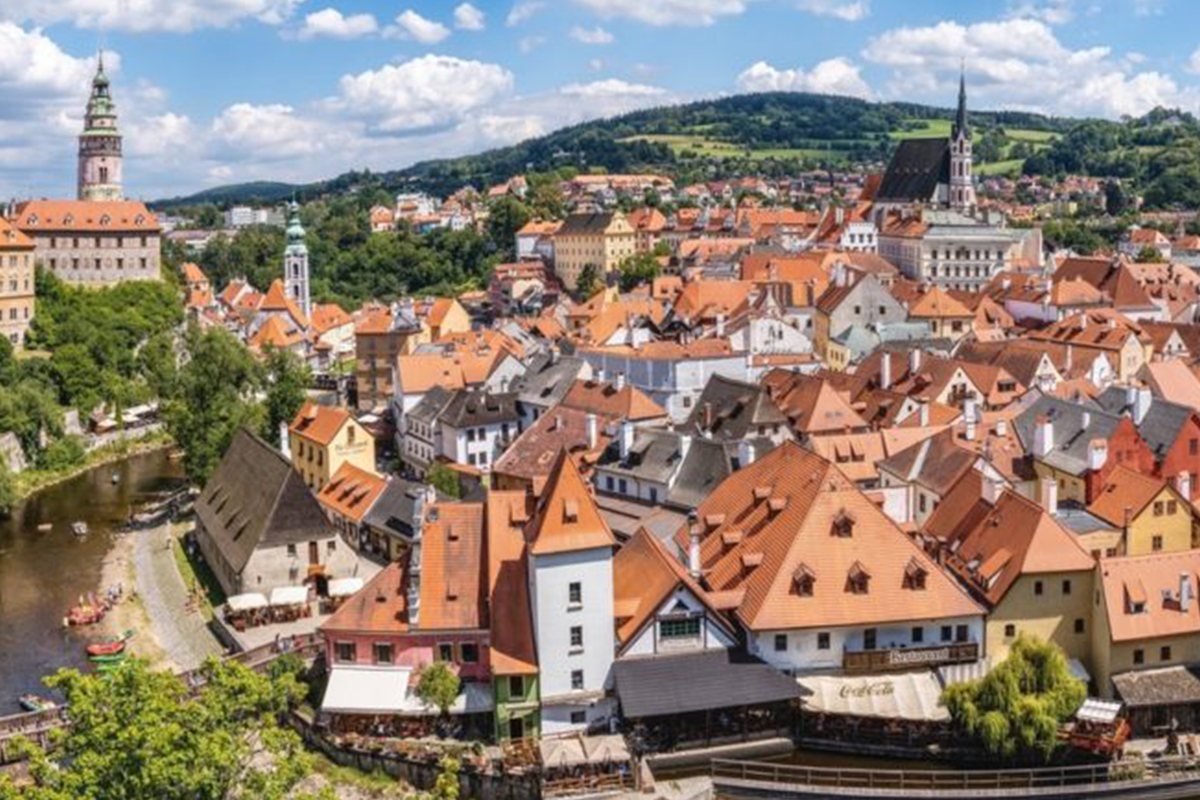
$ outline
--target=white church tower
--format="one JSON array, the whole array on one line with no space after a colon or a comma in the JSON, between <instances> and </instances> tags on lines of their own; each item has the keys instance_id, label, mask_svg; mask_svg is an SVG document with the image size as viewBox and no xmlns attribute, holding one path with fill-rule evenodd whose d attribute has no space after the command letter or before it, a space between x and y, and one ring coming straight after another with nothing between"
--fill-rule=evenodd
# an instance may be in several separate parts
<instances>
[{"instance_id":1,"label":"white church tower","mask_svg":"<svg viewBox=\"0 0 1200 800\"><path fill-rule=\"evenodd\" d=\"M968 120L966 105L965 72L960 77L960 88L957 111L950 138L950 161L949 204L953 209L966 212L975 206L976 202L975 190L972 175L971 135Z\"/></svg>"},{"instance_id":2,"label":"white church tower","mask_svg":"<svg viewBox=\"0 0 1200 800\"><path fill-rule=\"evenodd\" d=\"M298 305L307 320L311 321L311 305L308 252L305 242L305 232L300 221L298 204L293 200L289 207L290 216L287 231L287 245L284 256L284 287L287 297Z\"/></svg>"},{"instance_id":3,"label":"white church tower","mask_svg":"<svg viewBox=\"0 0 1200 800\"><path fill-rule=\"evenodd\" d=\"M84 129L79 137L77 189L77 199L88 201L113 201L123 199L122 180L122 137L117 126L117 116L109 81L104 70L102 51L98 56L97 70L92 83L92 89L85 112Z\"/></svg>"}]
</instances>

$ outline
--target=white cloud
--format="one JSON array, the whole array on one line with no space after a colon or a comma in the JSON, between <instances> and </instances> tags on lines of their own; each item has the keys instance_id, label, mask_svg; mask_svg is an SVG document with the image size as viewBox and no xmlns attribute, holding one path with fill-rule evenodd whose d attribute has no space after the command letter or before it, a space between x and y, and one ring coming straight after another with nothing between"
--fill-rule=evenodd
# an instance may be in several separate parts
<instances>
[{"instance_id":1,"label":"white cloud","mask_svg":"<svg viewBox=\"0 0 1200 800\"><path fill-rule=\"evenodd\" d=\"M394 25L387 28L384 33L386 37L411 40L428 45L439 43L450 35L450 30L443 24L423 17L410 8L397 16Z\"/></svg>"},{"instance_id":2,"label":"white cloud","mask_svg":"<svg viewBox=\"0 0 1200 800\"><path fill-rule=\"evenodd\" d=\"M485 13L470 3L463 3L454 8L454 19L456 27L463 30L480 31L485 28Z\"/></svg>"},{"instance_id":3,"label":"white cloud","mask_svg":"<svg viewBox=\"0 0 1200 800\"><path fill-rule=\"evenodd\" d=\"M544 135L547 131L543 120L539 117L530 115L520 116L484 115L477 120L478 131L489 141L497 145L511 144Z\"/></svg>"},{"instance_id":4,"label":"white cloud","mask_svg":"<svg viewBox=\"0 0 1200 800\"><path fill-rule=\"evenodd\" d=\"M506 25L510 27L518 25L527 20L542 10L546 8L546 3L539 0L526 0L523 2L519 2L513 5L506 19Z\"/></svg>"},{"instance_id":5,"label":"white cloud","mask_svg":"<svg viewBox=\"0 0 1200 800\"><path fill-rule=\"evenodd\" d=\"M870 6L868 0L856 0L852 2L846 2L842 0L800 0L798 8L803 11L821 16L827 16L844 21L851 22L861 21L870 15Z\"/></svg>"},{"instance_id":6,"label":"white cloud","mask_svg":"<svg viewBox=\"0 0 1200 800\"><path fill-rule=\"evenodd\" d=\"M519 51L523 54L529 54L546 42L545 37L539 36L526 36L519 40L518 45Z\"/></svg>"},{"instance_id":7,"label":"white cloud","mask_svg":"<svg viewBox=\"0 0 1200 800\"><path fill-rule=\"evenodd\" d=\"M252 157L256 160L279 160L312 156L320 152L324 141L319 124L308 116L296 113L293 107L283 104L258 105L247 103L238 103L225 108L211 123L212 144L218 153L226 157L239 156Z\"/></svg>"},{"instance_id":8,"label":"white cloud","mask_svg":"<svg viewBox=\"0 0 1200 800\"><path fill-rule=\"evenodd\" d=\"M604 45L611 44L614 40L613 35L609 32L598 26L592 29L586 29L579 26L575 26L569 30L570 37L576 41L586 45Z\"/></svg>"},{"instance_id":9,"label":"white cloud","mask_svg":"<svg viewBox=\"0 0 1200 800\"><path fill-rule=\"evenodd\" d=\"M960 65L965 64L972 105L977 108L1001 107L1061 114L1106 116L1139 115L1159 105L1180 107L1195 111L1200 103L1200 90L1178 84L1171 76L1153 71L1139 71L1136 59L1115 57L1110 48L1101 46L1072 50L1062 44L1045 22L1033 19L1010 19L965 25L947 20L932 26L896 28L870 40L863 52L863 58L892 70L886 94L896 98L951 103Z\"/></svg>"},{"instance_id":10,"label":"white cloud","mask_svg":"<svg viewBox=\"0 0 1200 800\"><path fill-rule=\"evenodd\" d=\"M622 17L657 26L711 26L721 17L740 15L745 11L750 0L574 0L578 4L584 6L604 18Z\"/></svg>"},{"instance_id":11,"label":"white cloud","mask_svg":"<svg viewBox=\"0 0 1200 800\"><path fill-rule=\"evenodd\" d=\"M642 84L636 84L617 79L607 79L584 84L573 84L562 87L560 91L562 95L590 98L617 97L660 97L666 94L666 90L658 87Z\"/></svg>"},{"instance_id":12,"label":"white cloud","mask_svg":"<svg viewBox=\"0 0 1200 800\"><path fill-rule=\"evenodd\" d=\"M340 39L353 39L373 34L378 30L378 25L374 16L368 13L352 14L345 17L338 9L326 8L306 16L303 25L296 35L300 40L309 40L320 37Z\"/></svg>"},{"instance_id":13,"label":"white cloud","mask_svg":"<svg viewBox=\"0 0 1200 800\"><path fill-rule=\"evenodd\" d=\"M1061 25L1072 21L1076 15L1075 6L1077 0L1021 0L1017 2L1010 1L1007 16L1011 18L1023 18L1039 20L1050 25Z\"/></svg>"},{"instance_id":14,"label":"white cloud","mask_svg":"<svg viewBox=\"0 0 1200 800\"><path fill-rule=\"evenodd\" d=\"M847 59L839 57L821 61L810 70L796 69L779 69L763 61L759 61L738 75L737 83L740 90L748 92L783 91L799 91L867 98L872 97L873 93L861 75L860 67Z\"/></svg>"},{"instance_id":15,"label":"white cloud","mask_svg":"<svg viewBox=\"0 0 1200 800\"><path fill-rule=\"evenodd\" d=\"M71 23L77 27L140 32L156 31L185 32L212 27L226 27L246 19L256 19L267 24L277 25L288 19L301 0L136 0L132 2L119 2L115 0L58 0L52 3L41 0L5 0L0 6L0 17L14 21L40 24Z\"/></svg>"},{"instance_id":16,"label":"white cloud","mask_svg":"<svg viewBox=\"0 0 1200 800\"><path fill-rule=\"evenodd\" d=\"M512 92L513 73L497 65L445 56L426 55L397 65L388 65L354 75L344 75L339 82L340 96L328 103L330 108L367 121L372 130L388 133L443 126L457 122L463 115Z\"/></svg>"}]
</instances>

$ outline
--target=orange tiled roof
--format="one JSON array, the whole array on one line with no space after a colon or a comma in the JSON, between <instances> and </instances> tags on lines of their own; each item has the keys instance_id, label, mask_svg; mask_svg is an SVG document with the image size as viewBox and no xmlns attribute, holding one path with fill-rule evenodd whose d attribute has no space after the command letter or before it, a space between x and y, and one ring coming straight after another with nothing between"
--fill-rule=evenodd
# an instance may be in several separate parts
<instances>
[{"instance_id":1,"label":"orange tiled roof","mask_svg":"<svg viewBox=\"0 0 1200 800\"><path fill-rule=\"evenodd\" d=\"M939 287L934 286L918 296L914 303L909 306L909 318L968 318L972 316L972 312L964 305Z\"/></svg>"},{"instance_id":2,"label":"orange tiled roof","mask_svg":"<svg viewBox=\"0 0 1200 800\"><path fill-rule=\"evenodd\" d=\"M312 326L319 335L344 325L352 324L352 319L338 304L314 304L312 318Z\"/></svg>"},{"instance_id":3,"label":"orange tiled roof","mask_svg":"<svg viewBox=\"0 0 1200 800\"><path fill-rule=\"evenodd\" d=\"M422 532L419 627L423 629L458 630L478 629L485 626L484 605L487 590L486 565L483 559L484 543L484 511L482 503L437 503L429 509Z\"/></svg>"},{"instance_id":4,"label":"orange tiled roof","mask_svg":"<svg viewBox=\"0 0 1200 800\"><path fill-rule=\"evenodd\" d=\"M287 349L303 341L304 337L297 333L289 333L279 317L271 316L259 328L249 341L248 345L259 350L271 347L278 349Z\"/></svg>"},{"instance_id":5,"label":"orange tiled roof","mask_svg":"<svg viewBox=\"0 0 1200 800\"><path fill-rule=\"evenodd\" d=\"M342 465L318 494L318 501L325 507L347 519L360 522L373 505L386 486L386 480L378 475L359 468L347 462Z\"/></svg>"},{"instance_id":6,"label":"orange tiled roof","mask_svg":"<svg viewBox=\"0 0 1200 800\"><path fill-rule=\"evenodd\" d=\"M615 538L599 511L588 487L574 463L564 451L560 454L547 482L547 486L529 531L530 554L540 556L615 546Z\"/></svg>"},{"instance_id":7,"label":"orange tiled roof","mask_svg":"<svg viewBox=\"0 0 1200 800\"><path fill-rule=\"evenodd\" d=\"M297 326L301 328L308 328L308 321L299 307L295 302L286 296L281 279L275 279L272 283L259 305L259 312L286 312Z\"/></svg>"},{"instance_id":8,"label":"orange tiled roof","mask_svg":"<svg viewBox=\"0 0 1200 800\"><path fill-rule=\"evenodd\" d=\"M538 670L528 593L526 549L523 528L527 516L525 492L490 491L487 496L486 523L488 550L488 584L490 595L490 612L491 642L490 663L493 675L535 675Z\"/></svg>"},{"instance_id":9,"label":"orange tiled roof","mask_svg":"<svg viewBox=\"0 0 1200 800\"><path fill-rule=\"evenodd\" d=\"M191 262L186 262L182 265L182 269L185 282L189 284L207 282L208 278L198 266Z\"/></svg>"},{"instance_id":10,"label":"orange tiled roof","mask_svg":"<svg viewBox=\"0 0 1200 800\"><path fill-rule=\"evenodd\" d=\"M324 446L329 445L341 429L351 418L348 411L341 408L317 404L310 401L305 403L297 413L290 425L290 435L299 436Z\"/></svg>"},{"instance_id":11,"label":"orange tiled roof","mask_svg":"<svg viewBox=\"0 0 1200 800\"><path fill-rule=\"evenodd\" d=\"M31 249L35 247L35 242L24 233L15 227L6 219L0 216L0 249Z\"/></svg>"},{"instance_id":12,"label":"orange tiled roof","mask_svg":"<svg viewBox=\"0 0 1200 800\"><path fill-rule=\"evenodd\" d=\"M1103 489L1088 507L1089 512L1115 526L1122 527L1127 524L1126 513L1130 514L1132 519L1137 518L1151 501L1160 495L1169 486L1165 480L1135 472L1123 466L1118 466L1110 472Z\"/></svg>"},{"instance_id":13,"label":"orange tiled roof","mask_svg":"<svg viewBox=\"0 0 1200 800\"><path fill-rule=\"evenodd\" d=\"M1200 549L1171 553L1159 553L1135 557L1106 558L1100 561L1100 573L1111 640L1118 642L1200 633L1200 604L1197 600L1197 577L1200 573ZM1186 611L1181 609L1178 600L1183 575L1189 583L1192 599ZM1135 601L1142 604L1141 609L1134 609Z\"/></svg>"},{"instance_id":14,"label":"orange tiled roof","mask_svg":"<svg viewBox=\"0 0 1200 800\"><path fill-rule=\"evenodd\" d=\"M667 415L665 410L637 388L628 383L618 391L614 384L592 381L576 380L568 390L561 403L564 408L595 413L611 419L637 421L663 418Z\"/></svg>"},{"instance_id":15,"label":"orange tiled roof","mask_svg":"<svg viewBox=\"0 0 1200 800\"><path fill-rule=\"evenodd\" d=\"M117 201L33 200L22 203L17 206L14 224L24 232L81 231L103 231L156 233L161 230L156 217L142 202L125 200Z\"/></svg>"}]
</instances>

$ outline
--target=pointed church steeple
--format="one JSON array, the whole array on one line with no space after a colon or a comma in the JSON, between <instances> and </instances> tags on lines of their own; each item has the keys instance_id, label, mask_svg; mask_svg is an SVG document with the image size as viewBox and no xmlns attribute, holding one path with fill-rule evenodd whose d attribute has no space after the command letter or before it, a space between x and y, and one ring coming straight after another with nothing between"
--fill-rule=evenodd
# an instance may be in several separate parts
<instances>
[{"instance_id":1,"label":"pointed church steeple","mask_svg":"<svg viewBox=\"0 0 1200 800\"><path fill-rule=\"evenodd\" d=\"M956 115L953 127L952 138L957 139L963 132L968 138L970 135L967 111L967 101L965 85L965 67L960 69L960 85Z\"/></svg>"},{"instance_id":2,"label":"pointed church steeple","mask_svg":"<svg viewBox=\"0 0 1200 800\"><path fill-rule=\"evenodd\" d=\"M103 50L99 50L97 60L97 66L84 116L84 129L79 137L77 195L80 200L119 200L123 198L122 181L122 138L117 126L117 116L109 80L104 69Z\"/></svg>"},{"instance_id":3,"label":"pointed church steeple","mask_svg":"<svg viewBox=\"0 0 1200 800\"><path fill-rule=\"evenodd\" d=\"M972 175L972 147L967 110L964 64L960 71L960 85L957 110L948 144L950 173L948 190L950 207L960 211L968 211L975 205L976 199Z\"/></svg>"}]
</instances>

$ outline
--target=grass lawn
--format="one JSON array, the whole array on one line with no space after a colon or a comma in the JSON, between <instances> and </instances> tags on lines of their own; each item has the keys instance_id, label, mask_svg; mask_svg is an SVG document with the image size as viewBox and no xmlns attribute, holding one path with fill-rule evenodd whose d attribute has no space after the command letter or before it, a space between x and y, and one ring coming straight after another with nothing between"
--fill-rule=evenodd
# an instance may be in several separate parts
<instances>
[{"instance_id":1,"label":"grass lawn","mask_svg":"<svg viewBox=\"0 0 1200 800\"><path fill-rule=\"evenodd\" d=\"M200 610L206 621L210 621L214 615L214 609L224 604L226 599L225 593L209 567L198 552L190 557L184 548L181 537L173 536L171 540L173 553L177 567L190 593L199 589L199 593L203 599Z\"/></svg>"},{"instance_id":2,"label":"grass lawn","mask_svg":"<svg viewBox=\"0 0 1200 800\"><path fill-rule=\"evenodd\" d=\"M900 140L920 138L949 137L951 130L951 121L942 119L913 119L905 121L916 123L917 127L910 130L893 131L889 134L892 139Z\"/></svg>"},{"instance_id":3,"label":"grass lawn","mask_svg":"<svg viewBox=\"0 0 1200 800\"><path fill-rule=\"evenodd\" d=\"M775 148L750 150L732 143L709 138L703 135L683 134L648 134L629 137L618 141L625 142L646 141L667 144L677 157L686 151L698 156L705 156L719 158L749 158L757 160L773 159L802 158L844 160L847 155L838 151L813 148Z\"/></svg>"},{"instance_id":4,"label":"grass lawn","mask_svg":"<svg viewBox=\"0 0 1200 800\"><path fill-rule=\"evenodd\" d=\"M1028 129L1010 128L1005 130L1007 137L1013 140L1037 143L1048 143L1053 140L1058 138L1059 134L1053 132Z\"/></svg>"},{"instance_id":5,"label":"grass lawn","mask_svg":"<svg viewBox=\"0 0 1200 800\"><path fill-rule=\"evenodd\" d=\"M313 771L323 776L334 786L343 786L352 787L375 796L408 796L407 785L381 771L368 773L352 768L336 764L321 753L313 753Z\"/></svg>"},{"instance_id":6,"label":"grass lawn","mask_svg":"<svg viewBox=\"0 0 1200 800\"><path fill-rule=\"evenodd\" d=\"M983 176L1008 175L1014 175L1019 173L1024 163L1024 159L1012 159L978 165L974 167L974 172Z\"/></svg>"}]
</instances>

